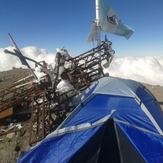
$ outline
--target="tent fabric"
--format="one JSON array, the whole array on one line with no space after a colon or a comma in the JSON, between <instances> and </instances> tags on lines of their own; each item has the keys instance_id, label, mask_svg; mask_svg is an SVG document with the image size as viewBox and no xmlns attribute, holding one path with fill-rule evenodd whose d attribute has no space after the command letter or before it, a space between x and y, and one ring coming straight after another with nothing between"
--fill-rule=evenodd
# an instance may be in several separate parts
<instances>
[{"instance_id":1,"label":"tent fabric","mask_svg":"<svg viewBox=\"0 0 163 163\"><path fill-rule=\"evenodd\" d=\"M133 157L141 162L163 162L163 138L162 134L163 126L163 114L156 100L150 92L143 86L139 83L135 81L108 77L110 78L102 78L88 89L82 97L82 101L65 121L61 124L57 130L52 133L36 146L27 152L24 156L20 158L18 162L24 163L29 162L54 162L58 163L69 162L96 162L106 162L110 159L110 162L115 162L115 156L118 160L118 162L123 162L123 160L129 160L126 162L130 162L129 157L127 158L126 154L127 148L132 153ZM127 147L125 152L123 147L124 145L121 140L125 140ZM114 150L110 147L117 146ZM143 145L146 143L147 141L147 145ZM111 119L113 123L110 122ZM109 149L110 155L108 152Z\"/></svg>"},{"instance_id":2,"label":"tent fabric","mask_svg":"<svg viewBox=\"0 0 163 163\"><path fill-rule=\"evenodd\" d=\"M38 162L47 163L55 162L57 163L64 162L68 162L73 159L71 158L76 156L74 155L83 148L85 148L85 146L90 146L86 148L92 148L90 149L95 150L89 153L89 158L86 159L92 158L90 157L94 155L93 154L97 152L101 137L103 132L102 131L104 128L104 126L99 126L101 127L91 128L93 129L88 129L84 131L75 132L64 135L59 137L53 137L49 139L45 139L42 143L35 148L34 148L24 156L25 157L20 158L19 162L28 163L32 163L30 162L36 163L34 162L40 163ZM93 143L90 142L94 141L93 142ZM93 140L95 139L96 141Z\"/></svg>"},{"instance_id":3,"label":"tent fabric","mask_svg":"<svg viewBox=\"0 0 163 163\"><path fill-rule=\"evenodd\" d=\"M92 101L96 104L93 105L96 105L97 101L103 101L103 98L98 98L95 96L103 95L107 95L105 96L109 99L111 97L116 97L116 99L111 100L113 104L114 103L118 103L118 104L120 108L120 101L124 102L125 98L123 97L131 98L135 101L134 103L138 102L138 105L141 105L140 109L141 107L140 113L142 109L143 111L153 124L159 133L163 135L163 120L162 122L163 113L155 98L143 87L140 83L130 80L129 80L107 77L100 79L96 85L95 83L96 86L93 91L90 92L94 92L90 95L91 98L95 98L97 99ZM89 104L88 104L89 106L92 100L86 96L87 97L83 99L87 101L82 103L82 107L81 106L75 109L75 112L80 112L78 111L82 108L82 112L83 112L84 108L83 106L88 100ZM106 101L102 102L106 104L109 103L109 107L110 105L110 101L108 102ZM73 114L69 117L72 119L71 116L75 115L75 117L79 114ZM69 121L69 118L66 121L66 127L67 125L67 121ZM130 100L127 100L127 103L130 103ZM80 113L81 117L83 117L84 116ZM128 108L131 105L127 105ZM87 109L87 104L85 106ZM132 109L133 113L134 109ZM96 117L97 119L97 115L95 115ZM94 113L94 108L93 111ZM122 109L117 109L120 110Z\"/></svg>"},{"instance_id":4,"label":"tent fabric","mask_svg":"<svg viewBox=\"0 0 163 163\"><path fill-rule=\"evenodd\" d=\"M121 132L122 135L122 133L124 134L126 138L128 143L131 143L134 147L135 150L139 153L139 157L142 157L145 161L146 162L154 163L158 162L159 163L163 162L163 136L154 134L140 130L131 126L119 123L116 124L116 125L119 130L119 134ZM122 152L127 149L121 149ZM121 136L119 136L120 138L125 137L121 135ZM122 156L124 156L123 154ZM124 143L124 140L123 141ZM126 148L126 145L125 146Z\"/></svg>"},{"instance_id":5,"label":"tent fabric","mask_svg":"<svg viewBox=\"0 0 163 163\"><path fill-rule=\"evenodd\" d=\"M78 125L86 122L93 123L105 116L106 114L110 114L110 111L120 109L114 113L113 116L114 117L119 119L120 120L127 121L131 123L146 129L151 130L154 132L157 132L156 128L154 127L149 119L143 111L142 113L142 111L139 104L132 98L112 96L104 95L97 95L95 96L78 111L73 118L67 120L63 127L68 127L74 125ZM100 101L100 103L97 103L97 101Z\"/></svg>"}]
</instances>

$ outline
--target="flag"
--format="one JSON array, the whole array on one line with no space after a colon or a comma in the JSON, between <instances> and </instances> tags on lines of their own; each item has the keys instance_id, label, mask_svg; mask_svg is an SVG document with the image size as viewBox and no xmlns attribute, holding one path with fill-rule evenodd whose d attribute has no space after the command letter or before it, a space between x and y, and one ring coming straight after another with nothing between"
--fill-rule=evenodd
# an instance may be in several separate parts
<instances>
[{"instance_id":1,"label":"flag","mask_svg":"<svg viewBox=\"0 0 163 163\"><path fill-rule=\"evenodd\" d=\"M105 32L109 32L120 36L124 36L127 40L132 35L134 31L127 25L122 22L119 18L115 12L105 1L106 0L100 0L100 20L99 20L100 22L101 30Z\"/></svg>"},{"instance_id":2,"label":"flag","mask_svg":"<svg viewBox=\"0 0 163 163\"><path fill-rule=\"evenodd\" d=\"M92 30L88 37L88 42L92 42L97 41L97 43L100 39L100 31L99 27L98 27L96 22L94 21L93 20L92 26Z\"/></svg>"}]
</instances>

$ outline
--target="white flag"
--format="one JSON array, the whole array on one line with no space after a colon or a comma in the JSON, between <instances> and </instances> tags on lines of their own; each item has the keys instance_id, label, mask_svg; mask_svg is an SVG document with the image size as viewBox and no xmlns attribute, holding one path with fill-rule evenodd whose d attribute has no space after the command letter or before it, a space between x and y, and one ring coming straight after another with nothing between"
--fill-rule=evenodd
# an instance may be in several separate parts
<instances>
[{"instance_id":1,"label":"white flag","mask_svg":"<svg viewBox=\"0 0 163 163\"><path fill-rule=\"evenodd\" d=\"M132 35L134 31L128 26L127 25L122 23L122 22L118 17L116 13L114 11L105 1L106 0L100 0L100 20L101 30L107 32L108 32L118 35L123 36L127 39Z\"/></svg>"},{"instance_id":2,"label":"white flag","mask_svg":"<svg viewBox=\"0 0 163 163\"><path fill-rule=\"evenodd\" d=\"M99 27L98 27L96 22L94 21L92 25L92 30L88 37L88 42L92 42L97 41L98 42L100 38L100 34Z\"/></svg>"}]
</instances>

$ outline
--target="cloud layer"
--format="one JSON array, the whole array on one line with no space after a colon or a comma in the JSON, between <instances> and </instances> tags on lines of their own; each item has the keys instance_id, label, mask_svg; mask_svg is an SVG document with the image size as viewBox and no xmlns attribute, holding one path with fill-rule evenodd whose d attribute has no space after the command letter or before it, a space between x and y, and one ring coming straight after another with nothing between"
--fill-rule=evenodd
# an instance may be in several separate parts
<instances>
[{"instance_id":1,"label":"cloud layer","mask_svg":"<svg viewBox=\"0 0 163 163\"><path fill-rule=\"evenodd\" d=\"M109 68L105 69L105 72L109 72L110 75L113 76L130 79L155 85L162 85L163 87L163 56L156 56L158 57L150 56L147 56L143 57L126 57L120 58L116 57L114 58L112 63ZM29 57L38 61L40 61L44 60L49 63L53 63L54 62L55 52L53 53L48 53L48 51L44 49L40 49L36 47L26 47L22 49L21 49L23 54L28 57ZM8 70L13 68L11 67L23 67L20 62L18 58L9 54L5 54L4 52L4 48L0 48L0 71L3 71ZM6 49L13 50L11 49L13 48L9 47Z\"/></svg>"},{"instance_id":2,"label":"cloud layer","mask_svg":"<svg viewBox=\"0 0 163 163\"><path fill-rule=\"evenodd\" d=\"M21 48L21 53L22 52L24 56L31 58L38 61L42 61L44 60L48 63L52 63L54 61L55 53L47 53L49 52L45 49L40 49L36 47L30 46L32 47L26 47L22 49ZM4 53L4 49L8 49L8 50L12 51L13 48L12 47L9 47L5 48L0 48L0 71L5 71L13 68L14 67L23 67L19 59L18 58L18 57L8 54ZM33 63L29 61L28 63L33 67Z\"/></svg>"},{"instance_id":3,"label":"cloud layer","mask_svg":"<svg viewBox=\"0 0 163 163\"><path fill-rule=\"evenodd\" d=\"M163 87L163 57L158 57L147 56L143 57L131 57L115 58L109 68L104 71L108 72L112 76L120 77L124 78L131 79L142 82L154 85L162 85Z\"/></svg>"}]
</instances>

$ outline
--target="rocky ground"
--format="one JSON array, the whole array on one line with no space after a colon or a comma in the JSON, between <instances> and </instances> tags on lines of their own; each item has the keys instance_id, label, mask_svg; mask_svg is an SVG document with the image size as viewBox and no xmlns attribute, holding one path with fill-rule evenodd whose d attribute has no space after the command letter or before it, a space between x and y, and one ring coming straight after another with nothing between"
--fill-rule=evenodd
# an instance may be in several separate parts
<instances>
[{"instance_id":1,"label":"rocky ground","mask_svg":"<svg viewBox=\"0 0 163 163\"><path fill-rule=\"evenodd\" d=\"M30 146L28 145L29 141L29 132L27 132L29 127L29 123L27 122L19 124L18 123L18 127L14 126L7 127L0 127L1 131L2 129L3 128L6 132L8 129L9 128L14 128L8 131L10 132L6 135L0 135L0 163L15 163L21 151L24 151ZM11 86L13 83L29 75L30 74L29 70L25 69L17 69L15 68L12 70L0 72L0 91ZM21 124L21 129L19 128L20 126Z\"/></svg>"},{"instance_id":2,"label":"rocky ground","mask_svg":"<svg viewBox=\"0 0 163 163\"><path fill-rule=\"evenodd\" d=\"M10 133L6 135L0 136L0 163L16 163L17 161L18 156L29 148L29 135L28 122L24 123L22 123L22 128L15 132L14 130Z\"/></svg>"},{"instance_id":3,"label":"rocky ground","mask_svg":"<svg viewBox=\"0 0 163 163\"><path fill-rule=\"evenodd\" d=\"M163 87L157 85L155 86L147 84L144 84L147 89L150 90L150 91L155 97L160 105L160 106L163 111Z\"/></svg>"},{"instance_id":4,"label":"rocky ground","mask_svg":"<svg viewBox=\"0 0 163 163\"><path fill-rule=\"evenodd\" d=\"M12 132L5 135L0 136L0 163L15 163L19 155L24 151L29 148L28 141L29 143L29 122L23 122L25 123L21 123L21 129L17 129L19 128L19 126L10 131ZM15 81L29 74L29 71L27 70L20 69L16 69L6 72L0 72L0 90L10 85ZM163 87L159 86L154 86L146 84L144 84L152 93L156 98L160 105L163 111Z\"/></svg>"},{"instance_id":5,"label":"rocky ground","mask_svg":"<svg viewBox=\"0 0 163 163\"><path fill-rule=\"evenodd\" d=\"M16 68L15 68L12 70L0 72L0 90L1 90L12 85L12 84L20 79L21 79L29 75L30 73L30 71L26 69Z\"/></svg>"}]
</instances>

